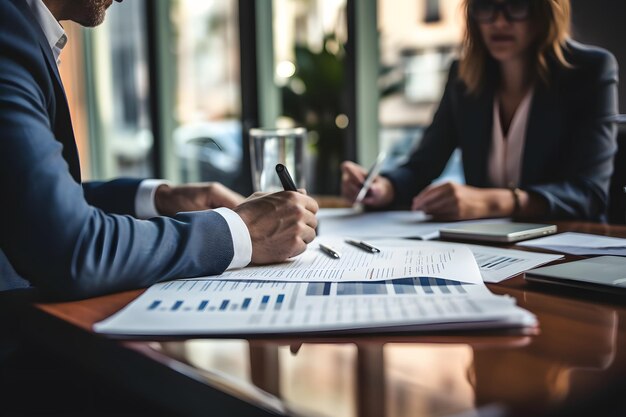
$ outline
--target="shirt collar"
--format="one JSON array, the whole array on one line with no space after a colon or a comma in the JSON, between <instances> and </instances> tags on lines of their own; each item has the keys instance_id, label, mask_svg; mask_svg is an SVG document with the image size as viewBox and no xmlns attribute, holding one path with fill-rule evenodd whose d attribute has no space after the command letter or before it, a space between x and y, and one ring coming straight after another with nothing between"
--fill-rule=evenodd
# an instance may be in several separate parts
<instances>
[{"instance_id":1,"label":"shirt collar","mask_svg":"<svg viewBox=\"0 0 626 417\"><path fill-rule=\"evenodd\" d=\"M60 63L60 55L67 42L67 36L64 30L60 24L55 18L42 0L25 0L33 13L34 17L41 27L51 49L58 66Z\"/></svg>"}]
</instances>

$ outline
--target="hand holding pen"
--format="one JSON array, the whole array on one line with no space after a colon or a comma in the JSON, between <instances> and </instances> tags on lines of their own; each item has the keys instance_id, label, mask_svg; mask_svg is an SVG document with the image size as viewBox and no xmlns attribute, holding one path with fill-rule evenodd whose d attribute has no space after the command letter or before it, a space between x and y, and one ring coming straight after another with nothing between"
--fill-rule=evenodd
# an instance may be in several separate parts
<instances>
[{"instance_id":1,"label":"hand holding pen","mask_svg":"<svg viewBox=\"0 0 626 417\"><path fill-rule=\"evenodd\" d=\"M317 219L318 204L315 200L303 193L280 192L250 197L232 210L242 219L249 233L252 246L251 262L255 264L264 264L280 262L303 252L316 235ZM284 179L293 183L288 177L282 174ZM296 191L294 186L289 185L290 189Z\"/></svg>"},{"instance_id":2,"label":"hand holding pen","mask_svg":"<svg viewBox=\"0 0 626 417\"><path fill-rule=\"evenodd\" d=\"M378 156L376 160L368 172L366 177L359 192L356 197L354 201L355 205L361 204L368 193L375 179L377 178L383 163L386 157L385 153L381 152Z\"/></svg>"},{"instance_id":3,"label":"hand holding pen","mask_svg":"<svg viewBox=\"0 0 626 417\"><path fill-rule=\"evenodd\" d=\"M389 180L383 176L378 175L380 167L373 167L369 173L362 167L350 161L344 161L341 166L342 172L342 194L350 203L355 203L360 192L362 195L360 202L365 206L374 207L383 207L388 206L392 203L394 196L394 191L393 186Z\"/></svg>"},{"instance_id":4,"label":"hand holding pen","mask_svg":"<svg viewBox=\"0 0 626 417\"><path fill-rule=\"evenodd\" d=\"M275 168L280 181L285 191L298 191L298 190L288 170L284 165L279 163Z\"/></svg>"}]
</instances>

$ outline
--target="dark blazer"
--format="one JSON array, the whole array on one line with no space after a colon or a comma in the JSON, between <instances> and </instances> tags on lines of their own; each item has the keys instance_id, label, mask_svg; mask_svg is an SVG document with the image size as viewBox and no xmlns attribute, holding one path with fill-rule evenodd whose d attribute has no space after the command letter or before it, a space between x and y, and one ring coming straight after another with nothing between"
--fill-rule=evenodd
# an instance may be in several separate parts
<instances>
[{"instance_id":1,"label":"dark blazer","mask_svg":"<svg viewBox=\"0 0 626 417\"><path fill-rule=\"evenodd\" d=\"M550 75L548 83L537 81L529 114L521 171L520 188L541 195L548 203L549 210L548 217L554 219L580 219L603 221L607 210L609 182L613 167L613 157L616 150L616 127L606 119L618 113L617 89L618 69L616 59L607 51L570 41L564 55L573 68L563 68L549 61ZM408 205L413 197L440 175L451 154L457 147L461 149L466 184L478 187L491 187L488 178L488 159L492 140L493 102L497 76L490 77L490 81L478 96L468 94L465 84L458 78L458 61L451 68L448 81L439 107L430 126L425 132L421 143L405 165L385 174L394 185L397 205Z\"/></svg>"},{"instance_id":2,"label":"dark blazer","mask_svg":"<svg viewBox=\"0 0 626 417\"><path fill-rule=\"evenodd\" d=\"M143 287L162 280L222 273L233 258L232 238L227 223L219 214L210 211L179 214L176 218L160 218L144 221L133 218L135 192L140 181L125 179L104 183L81 184L79 162L67 102L53 55L41 29L24 0L1 0L0 5L0 189L2 193L0 208L0 290L33 285L47 292L65 297L83 297L137 287Z\"/></svg>"}]
</instances>

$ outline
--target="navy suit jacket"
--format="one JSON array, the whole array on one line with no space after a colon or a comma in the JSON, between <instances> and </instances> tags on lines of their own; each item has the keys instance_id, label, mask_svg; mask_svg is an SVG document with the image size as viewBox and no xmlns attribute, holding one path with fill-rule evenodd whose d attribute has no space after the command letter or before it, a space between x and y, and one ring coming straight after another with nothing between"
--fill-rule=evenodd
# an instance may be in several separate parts
<instances>
[{"instance_id":1,"label":"navy suit jacket","mask_svg":"<svg viewBox=\"0 0 626 417\"><path fill-rule=\"evenodd\" d=\"M540 195L548 202L548 219L580 219L604 221L608 203L609 182L613 167L613 157L616 151L616 126L607 119L618 113L617 89L618 69L616 59L607 51L573 42L569 42L564 55L573 68L564 68L550 61L550 76L547 83L539 81L536 85L529 114L521 171L520 188ZM490 187L488 176L488 158L492 141L493 102L497 79L496 71L490 71L489 81L478 96L468 94L465 84L458 78L458 63L454 63L439 107L430 126L425 132L421 142L406 164L393 171L384 174L394 185L396 196L395 205L404 206L409 205L413 197L440 175L455 148L461 148L466 184L478 187Z\"/></svg>"},{"instance_id":2,"label":"navy suit jacket","mask_svg":"<svg viewBox=\"0 0 626 417\"><path fill-rule=\"evenodd\" d=\"M178 214L174 219L161 217L146 221L133 218L135 193L140 181L127 179L81 185L80 168L67 102L54 58L43 32L24 0L1 0L0 5L0 190L2 197L0 205L0 290L31 286L61 297L83 297L149 285L162 280L222 273L233 258L233 246L229 228L222 215L209 211Z\"/></svg>"}]
</instances>

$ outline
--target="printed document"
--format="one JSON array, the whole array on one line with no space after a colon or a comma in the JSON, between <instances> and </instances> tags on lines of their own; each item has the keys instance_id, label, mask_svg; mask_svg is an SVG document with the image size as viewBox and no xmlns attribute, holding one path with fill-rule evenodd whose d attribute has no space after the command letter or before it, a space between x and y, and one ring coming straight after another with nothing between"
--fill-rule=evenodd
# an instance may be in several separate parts
<instances>
[{"instance_id":1,"label":"printed document","mask_svg":"<svg viewBox=\"0 0 626 417\"><path fill-rule=\"evenodd\" d=\"M563 255L538 253L526 251L522 251L503 248L469 244L445 242L428 242L428 245L432 247L439 245L449 248L456 246L462 246L470 249L478 265L483 281L489 283L497 283L509 278L513 277L525 271L564 257ZM375 245L388 246L424 245L426 243L420 241L401 239L373 239L368 241Z\"/></svg>"},{"instance_id":2,"label":"printed document","mask_svg":"<svg viewBox=\"0 0 626 417\"><path fill-rule=\"evenodd\" d=\"M319 238L309 244L304 253L283 263L266 266L252 266L237 270L227 271L218 276L204 277L204 279L230 280L297 281L345 282L350 281L378 281L417 276L435 277L469 283L482 282L481 276L471 251L463 245L402 240L398 239L388 243L382 242L378 247L381 253L371 253L355 247L338 238ZM329 245L340 253L341 257L337 259L329 256L319 248L319 242Z\"/></svg>"},{"instance_id":3,"label":"printed document","mask_svg":"<svg viewBox=\"0 0 626 417\"><path fill-rule=\"evenodd\" d=\"M546 249L568 254L579 255L603 255L626 256L626 239L590 234L571 232L565 232L542 238L534 239L516 244L521 246Z\"/></svg>"},{"instance_id":4,"label":"printed document","mask_svg":"<svg viewBox=\"0 0 626 417\"><path fill-rule=\"evenodd\" d=\"M120 312L94 326L95 332L129 336L188 335L230 335L327 332L331 331L350 332L455 330L466 329L535 327L537 323L533 314L516 306L514 298L493 295L482 283L472 284L438 278L412 277L386 281L350 282L287 282L189 280L171 281L154 285Z\"/></svg>"},{"instance_id":5,"label":"printed document","mask_svg":"<svg viewBox=\"0 0 626 417\"><path fill-rule=\"evenodd\" d=\"M477 245L466 245L472 252L478 264L483 281L489 283L497 283L517 275L525 271L564 257L562 255L546 254Z\"/></svg>"},{"instance_id":6,"label":"printed document","mask_svg":"<svg viewBox=\"0 0 626 417\"><path fill-rule=\"evenodd\" d=\"M319 221L318 230L318 236L324 237L333 236L360 238L411 238L425 240L431 240L439 237L439 232L441 228L470 223L510 223L511 219L490 219L459 222L429 222L430 217L420 211L396 211L362 212L349 208L341 208L337 209L319 209L317 216Z\"/></svg>"}]
</instances>

